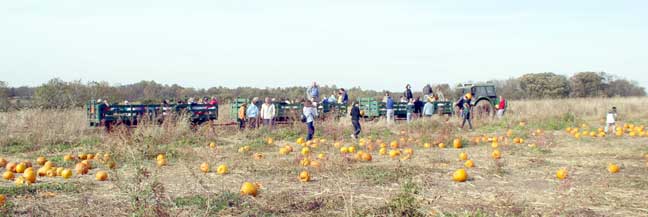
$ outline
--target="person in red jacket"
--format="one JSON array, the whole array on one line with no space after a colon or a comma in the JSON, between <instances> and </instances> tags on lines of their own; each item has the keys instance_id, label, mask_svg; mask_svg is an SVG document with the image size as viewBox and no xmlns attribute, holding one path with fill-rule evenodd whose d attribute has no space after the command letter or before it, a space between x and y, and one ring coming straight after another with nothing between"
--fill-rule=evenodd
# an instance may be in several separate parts
<instances>
[{"instance_id":1,"label":"person in red jacket","mask_svg":"<svg viewBox=\"0 0 648 217\"><path fill-rule=\"evenodd\" d=\"M498 118L502 118L505 112L505 110L507 106L507 102L502 95L501 97L500 95L499 99L499 103L497 109L497 116Z\"/></svg>"}]
</instances>

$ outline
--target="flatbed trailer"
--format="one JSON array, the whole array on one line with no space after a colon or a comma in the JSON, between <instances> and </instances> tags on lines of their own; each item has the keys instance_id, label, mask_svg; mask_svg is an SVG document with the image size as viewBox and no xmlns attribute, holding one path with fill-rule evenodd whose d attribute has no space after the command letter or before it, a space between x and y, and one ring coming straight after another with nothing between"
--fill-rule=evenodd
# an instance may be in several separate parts
<instances>
[{"instance_id":1,"label":"flatbed trailer","mask_svg":"<svg viewBox=\"0 0 648 217\"><path fill-rule=\"evenodd\" d=\"M85 108L89 126L96 127L105 127L109 128L114 125L118 125L135 126L145 119L151 121L155 121L161 124L167 118L174 116L187 115L190 122L194 125L199 125L206 122L218 119L218 105L202 104L170 104L166 105L156 104L141 104L119 105L108 105L91 100L87 102Z\"/></svg>"}]
</instances>

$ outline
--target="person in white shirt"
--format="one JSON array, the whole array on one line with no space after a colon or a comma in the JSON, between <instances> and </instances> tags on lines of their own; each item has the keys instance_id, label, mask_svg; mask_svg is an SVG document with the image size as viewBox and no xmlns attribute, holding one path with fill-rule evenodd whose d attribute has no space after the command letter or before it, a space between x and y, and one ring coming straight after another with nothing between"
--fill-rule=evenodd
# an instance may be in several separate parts
<instances>
[{"instance_id":1,"label":"person in white shirt","mask_svg":"<svg viewBox=\"0 0 648 217\"><path fill-rule=\"evenodd\" d=\"M263 124L270 129L272 129L273 125L273 121L275 117L276 113L275 106L269 97L265 97L265 102L266 103L262 104L261 111L261 117L263 120Z\"/></svg>"},{"instance_id":2,"label":"person in white shirt","mask_svg":"<svg viewBox=\"0 0 648 217\"><path fill-rule=\"evenodd\" d=\"M612 134L616 129L617 110L616 107L612 107L612 110L609 111L606 116L606 121L605 132L611 132L609 131L611 128L612 132L611 130Z\"/></svg>"},{"instance_id":3,"label":"person in white shirt","mask_svg":"<svg viewBox=\"0 0 648 217\"><path fill-rule=\"evenodd\" d=\"M318 117L316 104L310 101L306 101L304 102L303 115L303 120L302 121L307 125L308 129L307 141L308 141L312 140L315 133L315 129L314 124L315 118Z\"/></svg>"}]
</instances>

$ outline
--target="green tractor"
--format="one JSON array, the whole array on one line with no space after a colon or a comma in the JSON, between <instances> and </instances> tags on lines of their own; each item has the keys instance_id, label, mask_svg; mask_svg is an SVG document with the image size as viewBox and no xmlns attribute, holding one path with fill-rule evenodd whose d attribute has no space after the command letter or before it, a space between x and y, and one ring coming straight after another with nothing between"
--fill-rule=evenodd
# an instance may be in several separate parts
<instances>
[{"instance_id":1,"label":"green tractor","mask_svg":"<svg viewBox=\"0 0 648 217\"><path fill-rule=\"evenodd\" d=\"M496 111L496 107L499 103L499 99L497 95L495 85L490 83L486 83L482 84L462 84L457 87L457 91L460 95L460 97L468 93L472 94L471 106L473 106L476 117L482 118L487 117L491 117L495 115Z\"/></svg>"}]
</instances>

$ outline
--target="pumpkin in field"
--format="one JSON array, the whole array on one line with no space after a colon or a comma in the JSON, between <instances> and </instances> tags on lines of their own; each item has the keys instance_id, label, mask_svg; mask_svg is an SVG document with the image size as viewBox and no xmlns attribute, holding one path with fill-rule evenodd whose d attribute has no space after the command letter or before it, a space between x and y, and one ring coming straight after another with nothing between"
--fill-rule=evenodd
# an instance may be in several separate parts
<instances>
[{"instance_id":1,"label":"pumpkin in field","mask_svg":"<svg viewBox=\"0 0 648 217\"><path fill-rule=\"evenodd\" d=\"M563 180L568 177L568 172L566 168L563 168L559 169L556 173L556 178L560 180Z\"/></svg>"},{"instance_id":2,"label":"pumpkin in field","mask_svg":"<svg viewBox=\"0 0 648 217\"><path fill-rule=\"evenodd\" d=\"M364 152L363 154L362 152L361 159L364 161L371 161L372 159L372 155L369 153Z\"/></svg>"},{"instance_id":3,"label":"pumpkin in field","mask_svg":"<svg viewBox=\"0 0 648 217\"><path fill-rule=\"evenodd\" d=\"M447 146L443 143L439 143L438 146L439 148L443 149Z\"/></svg>"},{"instance_id":4,"label":"pumpkin in field","mask_svg":"<svg viewBox=\"0 0 648 217\"><path fill-rule=\"evenodd\" d=\"M381 147L383 148L380 148L379 153L379 155L387 155L387 149L385 147Z\"/></svg>"},{"instance_id":5,"label":"pumpkin in field","mask_svg":"<svg viewBox=\"0 0 648 217\"><path fill-rule=\"evenodd\" d=\"M341 143L340 142L336 142L332 145L337 149L339 149L341 147Z\"/></svg>"},{"instance_id":6,"label":"pumpkin in field","mask_svg":"<svg viewBox=\"0 0 648 217\"><path fill-rule=\"evenodd\" d=\"M204 173L208 173L209 171L209 164L207 162L203 162L200 166L199 168L201 172L202 171Z\"/></svg>"},{"instance_id":7,"label":"pumpkin in field","mask_svg":"<svg viewBox=\"0 0 648 217\"><path fill-rule=\"evenodd\" d=\"M311 178L309 172L307 171L302 171L299 175L299 180L302 182L306 182L310 181Z\"/></svg>"},{"instance_id":8,"label":"pumpkin in field","mask_svg":"<svg viewBox=\"0 0 648 217\"><path fill-rule=\"evenodd\" d=\"M310 164L311 167L316 168L320 168L321 164L319 161L311 161Z\"/></svg>"},{"instance_id":9,"label":"pumpkin in field","mask_svg":"<svg viewBox=\"0 0 648 217\"><path fill-rule=\"evenodd\" d=\"M45 176L47 175L47 171L51 168L47 167L42 167L38 169L37 172L38 176Z\"/></svg>"},{"instance_id":10,"label":"pumpkin in field","mask_svg":"<svg viewBox=\"0 0 648 217\"><path fill-rule=\"evenodd\" d=\"M287 145L283 147L286 148L290 154L293 150L293 147L289 145Z\"/></svg>"},{"instance_id":11,"label":"pumpkin in field","mask_svg":"<svg viewBox=\"0 0 648 217\"><path fill-rule=\"evenodd\" d=\"M46 161L43 166L46 167L51 167L49 168L56 167L56 165L51 161Z\"/></svg>"},{"instance_id":12,"label":"pumpkin in field","mask_svg":"<svg viewBox=\"0 0 648 217\"><path fill-rule=\"evenodd\" d=\"M467 160L464 164L465 167L470 168L474 167L474 162L471 160Z\"/></svg>"},{"instance_id":13,"label":"pumpkin in field","mask_svg":"<svg viewBox=\"0 0 648 217\"><path fill-rule=\"evenodd\" d=\"M87 165L83 163L77 163L75 166L75 170L77 174L82 175L84 175L88 173L89 169L88 165Z\"/></svg>"},{"instance_id":14,"label":"pumpkin in field","mask_svg":"<svg viewBox=\"0 0 648 217\"><path fill-rule=\"evenodd\" d=\"M325 153L322 153L318 154L317 158L321 160L325 160L326 158L326 154Z\"/></svg>"},{"instance_id":15,"label":"pumpkin in field","mask_svg":"<svg viewBox=\"0 0 648 217\"><path fill-rule=\"evenodd\" d=\"M301 160L300 163L301 165L305 167L309 166L311 161L307 158L305 158Z\"/></svg>"},{"instance_id":16,"label":"pumpkin in field","mask_svg":"<svg viewBox=\"0 0 648 217\"><path fill-rule=\"evenodd\" d=\"M8 171L16 172L16 168L17 164L14 162L10 162L6 164L5 169Z\"/></svg>"},{"instance_id":17,"label":"pumpkin in field","mask_svg":"<svg viewBox=\"0 0 648 217\"><path fill-rule=\"evenodd\" d=\"M491 153L491 157L494 159L500 159L501 157L501 153L500 151L496 149L497 150L495 150Z\"/></svg>"},{"instance_id":18,"label":"pumpkin in field","mask_svg":"<svg viewBox=\"0 0 648 217\"><path fill-rule=\"evenodd\" d=\"M103 171L100 171L96 173L95 178L98 181L106 181L108 179L108 175L107 172Z\"/></svg>"},{"instance_id":19,"label":"pumpkin in field","mask_svg":"<svg viewBox=\"0 0 648 217\"><path fill-rule=\"evenodd\" d=\"M513 135L513 131L510 129L509 129L506 134L507 137L511 137Z\"/></svg>"},{"instance_id":20,"label":"pumpkin in field","mask_svg":"<svg viewBox=\"0 0 648 217\"><path fill-rule=\"evenodd\" d=\"M453 143L453 147L456 149L458 149L462 148L462 142L460 138L455 138L457 139L454 139Z\"/></svg>"},{"instance_id":21,"label":"pumpkin in field","mask_svg":"<svg viewBox=\"0 0 648 217\"><path fill-rule=\"evenodd\" d=\"M248 182L244 182L241 187L240 192L241 195L247 196L251 196L256 197L257 195L257 187L255 184Z\"/></svg>"},{"instance_id":22,"label":"pumpkin in field","mask_svg":"<svg viewBox=\"0 0 648 217\"><path fill-rule=\"evenodd\" d=\"M5 167L7 164L9 162L5 159L4 158L0 158L0 167Z\"/></svg>"},{"instance_id":23,"label":"pumpkin in field","mask_svg":"<svg viewBox=\"0 0 648 217\"><path fill-rule=\"evenodd\" d=\"M16 165L15 169L17 173L23 173L27 167L25 163L18 163L20 164Z\"/></svg>"},{"instance_id":24,"label":"pumpkin in field","mask_svg":"<svg viewBox=\"0 0 648 217\"><path fill-rule=\"evenodd\" d=\"M390 150L389 152L389 156L392 158L397 158L399 155L400 157L401 151L396 149L394 150Z\"/></svg>"},{"instance_id":25,"label":"pumpkin in field","mask_svg":"<svg viewBox=\"0 0 648 217\"><path fill-rule=\"evenodd\" d=\"M263 159L264 157L265 156L261 153L256 153L252 156L254 156L254 159L259 160Z\"/></svg>"},{"instance_id":26,"label":"pumpkin in field","mask_svg":"<svg viewBox=\"0 0 648 217\"><path fill-rule=\"evenodd\" d=\"M46 158L42 156L41 156L37 158L36 162L40 165L41 165L41 166L45 164L45 162L47 162Z\"/></svg>"},{"instance_id":27,"label":"pumpkin in field","mask_svg":"<svg viewBox=\"0 0 648 217\"><path fill-rule=\"evenodd\" d=\"M356 151L356 147L355 146L351 146L348 148L348 152L351 153L355 153Z\"/></svg>"},{"instance_id":28,"label":"pumpkin in field","mask_svg":"<svg viewBox=\"0 0 648 217\"><path fill-rule=\"evenodd\" d=\"M217 146L215 142L210 142L208 146L212 149L215 149Z\"/></svg>"},{"instance_id":29,"label":"pumpkin in field","mask_svg":"<svg viewBox=\"0 0 648 217\"><path fill-rule=\"evenodd\" d=\"M14 178L14 173L10 171L5 171L3 174L3 179L8 180L13 180Z\"/></svg>"},{"instance_id":30,"label":"pumpkin in field","mask_svg":"<svg viewBox=\"0 0 648 217\"><path fill-rule=\"evenodd\" d=\"M468 154L464 152L461 152L459 155L459 159L462 161L464 161L468 159Z\"/></svg>"},{"instance_id":31,"label":"pumpkin in field","mask_svg":"<svg viewBox=\"0 0 648 217\"><path fill-rule=\"evenodd\" d=\"M467 180L468 176L467 171L466 173L465 169L458 169L453 173L452 177L455 182L465 182Z\"/></svg>"},{"instance_id":32,"label":"pumpkin in field","mask_svg":"<svg viewBox=\"0 0 648 217\"><path fill-rule=\"evenodd\" d=\"M266 143L269 145L272 145L274 142L273 138L269 137L266 139Z\"/></svg>"},{"instance_id":33,"label":"pumpkin in field","mask_svg":"<svg viewBox=\"0 0 648 217\"><path fill-rule=\"evenodd\" d=\"M430 148L431 146L431 144L429 143L425 143L423 144L424 148Z\"/></svg>"},{"instance_id":34,"label":"pumpkin in field","mask_svg":"<svg viewBox=\"0 0 648 217\"><path fill-rule=\"evenodd\" d=\"M223 175L228 173L228 169L227 165L223 164L221 166L220 164L217 168L217 172L219 175Z\"/></svg>"},{"instance_id":35,"label":"pumpkin in field","mask_svg":"<svg viewBox=\"0 0 648 217\"><path fill-rule=\"evenodd\" d=\"M620 167L617 165L613 163L610 163L607 168L607 170L611 173L618 173L620 171Z\"/></svg>"},{"instance_id":36,"label":"pumpkin in field","mask_svg":"<svg viewBox=\"0 0 648 217\"><path fill-rule=\"evenodd\" d=\"M290 153L288 149L286 147L282 147L279 149L279 153L282 155L288 155Z\"/></svg>"},{"instance_id":37,"label":"pumpkin in field","mask_svg":"<svg viewBox=\"0 0 648 217\"><path fill-rule=\"evenodd\" d=\"M394 140L390 143L390 147L393 149L395 149L399 148L399 144L398 141Z\"/></svg>"},{"instance_id":38,"label":"pumpkin in field","mask_svg":"<svg viewBox=\"0 0 648 217\"><path fill-rule=\"evenodd\" d=\"M349 153L348 147L341 147L340 150L341 153L344 154Z\"/></svg>"},{"instance_id":39,"label":"pumpkin in field","mask_svg":"<svg viewBox=\"0 0 648 217\"><path fill-rule=\"evenodd\" d=\"M54 168L50 168L46 173L46 176L49 177L55 177L56 175L56 170Z\"/></svg>"},{"instance_id":40,"label":"pumpkin in field","mask_svg":"<svg viewBox=\"0 0 648 217\"><path fill-rule=\"evenodd\" d=\"M67 162L70 161L74 160L73 159L72 155L68 154L66 154L65 156L64 154L63 160Z\"/></svg>"},{"instance_id":41,"label":"pumpkin in field","mask_svg":"<svg viewBox=\"0 0 648 217\"><path fill-rule=\"evenodd\" d=\"M61 172L61 177L63 177L65 179L70 179L68 178L72 177L72 171L69 169L63 169Z\"/></svg>"},{"instance_id":42,"label":"pumpkin in field","mask_svg":"<svg viewBox=\"0 0 648 217\"><path fill-rule=\"evenodd\" d=\"M161 161L159 160L166 159L165 155L163 154L159 154L156 156L156 160Z\"/></svg>"},{"instance_id":43,"label":"pumpkin in field","mask_svg":"<svg viewBox=\"0 0 648 217\"><path fill-rule=\"evenodd\" d=\"M110 160L105 163L105 164L107 168L112 169L116 168L116 162L112 160Z\"/></svg>"},{"instance_id":44,"label":"pumpkin in field","mask_svg":"<svg viewBox=\"0 0 648 217\"><path fill-rule=\"evenodd\" d=\"M301 151L301 154L305 156L310 154L310 148L308 147L303 147Z\"/></svg>"},{"instance_id":45,"label":"pumpkin in field","mask_svg":"<svg viewBox=\"0 0 648 217\"><path fill-rule=\"evenodd\" d=\"M380 147L383 148L387 148L387 144L385 143L380 143Z\"/></svg>"},{"instance_id":46,"label":"pumpkin in field","mask_svg":"<svg viewBox=\"0 0 648 217\"><path fill-rule=\"evenodd\" d=\"M403 153L406 155L411 155L409 156L413 155L414 152L412 148L407 148L403 150Z\"/></svg>"},{"instance_id":47,"label":"pumpkin in field","mask_svg":"<svg viewBox=\"0 0 648 217\"><path fill-rule=\"evenodd\" d=\"M238 151L240 153L246 153L250 151L251 150L250 146L242 146L244 147L240 147Z\"/></svg>"},{"instance_id":48,"label":"pumpkin in field","mask_svg":"<svg viewBox=\"0 0 648 217\"><path fill-rule=\"evenodd\" d=\"M166 158L164 158L156 160L156 164L158 167L162 167L166 165L167 163L167 162Z\"/></svg>"},{"instance_id":49,"label":"pumpkin in field","mask_svg":"<svg viewBox=\"0 0 648 217\"><path fill-rule=\"evenodd\" d=\"M33 170L29 170L24 173L23 174L24 180L28 183L35 183L36 181L36 174Z\"/></svg>"},{"instance_id":50,"label":"pumpkin in field","mask_svg":"<svg viewBox=\"0 0 648 217\"><path fill-rule=\"evenodd\" d=\"M3 207L5 204L6 200L6 196L2 194L0 194L0 207Z\"/></svg>"},{"instance_id":51,"label":"pumpkin in field","mask_svg":"<svg viewBox=\"0 0 648 217\"><path fill-rule=\"evenodd\" d=\"M25 177L21 176L17 178L16 178L14 182L15 185L19 187L25 185L25 184L29 184L30 183L26 181Z\"/></svg>"},{"instance_id":52,"label":"pumpkin in field","mask_svg":"<svg viewBox=\"0 0 648 217\"><path fill-rule=\"evenodd\" d=\"M297 139L296 142L297 144L301 145L305 143L305 141L303 137L301 137Z\"/></svg>"},{"instance_id":53,"label":"pumpkin in field","mask_svg":"<svg viewBox=\"0 0 648 217\"><path fill-rule=\"evenodd\" d=\"M499 147L499 143L497 141L493 141L491 145L492 148L495 149Z\"/></svg>"}]
</instances>

